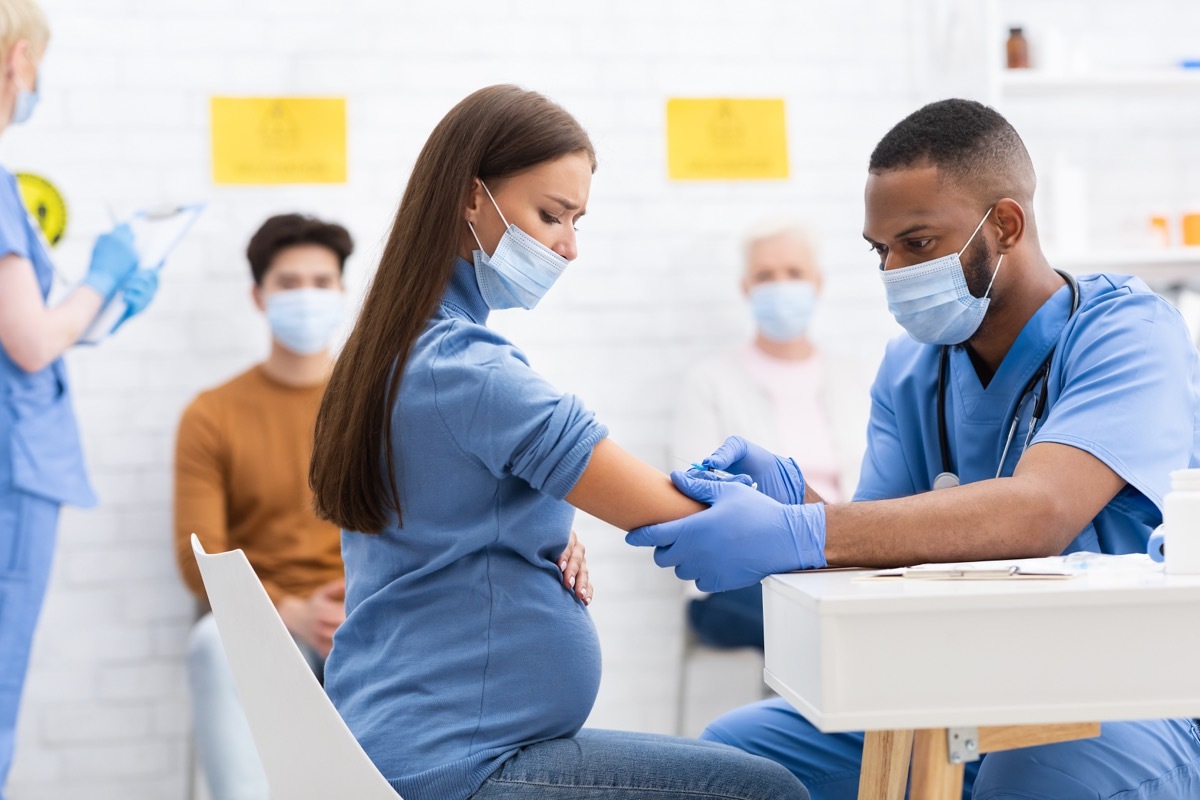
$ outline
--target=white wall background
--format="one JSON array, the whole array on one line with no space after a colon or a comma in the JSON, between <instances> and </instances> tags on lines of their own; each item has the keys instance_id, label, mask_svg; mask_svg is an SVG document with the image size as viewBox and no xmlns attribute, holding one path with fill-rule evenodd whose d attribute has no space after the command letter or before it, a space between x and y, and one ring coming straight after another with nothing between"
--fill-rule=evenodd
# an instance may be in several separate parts
<instances>
[{"instance_id":1,"label":"white wall background","mask_svg":"<svg viewBox=\"0 0 1200 800\"><path fill-rule=\"evenodd\" d=\"M250 234L268 214L299 209L346 223L359 243L347 276L356 295L368 280L412 161L432 126L459 99L482 85L510 81L544 91L576 114L593 135L600 159L578 261L536 314L498 314L498 323L562 389L577 392L609 423L616 441L665 469L665 435L679 377L692 359L743 337L750 327L736 295L739 232L761 217L796 216L822 232L828 281L820 332L870 360L893 331L860 229L865 165L874 142L903 115L952 88L982 96L1004 32L983 34L982 15L949 0L806 2L798 0L614 0L551 4L529 0L461 0L455 3L286 0L45 0L55 34L44 66L43 103L29 126L5 132L0 157L6 168L44 173L63 189L71 209L69 236L56 253L62 271L81 277L94 236L109 226L106 204L120 211L151 203L207 200L208 211L172 261L155 305L111 343L69 356L86 450L102 507L63 515L57 564L36 647L10 789L13 800L179 798L185 796L188 718L180 653L193 608L176 575L171 548L171 457L177 417L187 400L265 355L267 330L251 305L243 249ZM592 724L664 732L672 727L681 617L680 586L607 526L580 518L598 594L593 610L605 649L604 681ZM210 182L208 99L213 94L333 94L349 98L349 182L343 186L215 187ZM667 96L783 96L787 101L792 178L756 183L670 183L666 178L663 129ZM1022 2L998 5L1001 25L1059 14L1063 36L1077 37L1093 58L1148 64L1182 55L1181 32L1200 30L1200 9L1190 0L1146 0L1132 10L1119 0ZM1179 119L1179 98L1200 107L1196 94L1161 98L1136 123L1130 131L1069 128L1101 156L1127 150L1131 136L1154 133L1129 152L1153 156L1177 203L1198 190L1195 113ZM1142 177L1134 156L1120 185L1099 187L1097 216L1144 213L1122 191ZM1060 105L1037 132L1052 137L1068 113ZM1164 192L1140 183L1141 205ZM1103 101L1091 113L1108 125Z\"/></svg>"}]
</instances>

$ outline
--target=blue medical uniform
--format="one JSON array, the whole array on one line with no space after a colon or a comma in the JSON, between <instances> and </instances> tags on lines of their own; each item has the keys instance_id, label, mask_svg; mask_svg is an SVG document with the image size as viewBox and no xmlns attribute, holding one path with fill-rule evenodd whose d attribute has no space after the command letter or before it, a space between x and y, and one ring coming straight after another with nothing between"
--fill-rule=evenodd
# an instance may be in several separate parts
<instances>
[{"instance_id":1,"label":"blue medical uniform","mask_svg":"<svg viewBox=\"0 0 1200 800\"><path fill-rule=\"evenodd\" d=\"M1022 453L1033 400L1018 396L1052 349L1047 410L1031 441L1065 444L1093 454L1128 483L1075 538L1064 552L1145 553L1150 531L1160 523L1171 470L1200 466L1200 359L1178 312L1137 278L1100 274L1079 277L1080 307L1070 316L1071 290L1063 286L1028 321L986 388L981 382L964 347L951 350L946 409L948 441L956 470L964 484L994 478L1017 403L1021 403L1020 424L1001 474L1009 477ZM1193 719L1105 723L1098 738L991 754L968 766L963 798L1018 798L1068 800L1119 797L1123 800L1200 798L1200 734ZM938 349L903 336L890 343L873 387L868 446L855 501L897 498L928 491L942 466L937 434ZM781 762L804 782L815 800L856 797L862 745L862 734L821 734L781 699L742 708L712 723L703 738L725 742Z\"/></svg>"},{"instance_id":2,"label":"blue medical uniform","mask_svg":"<svg viewBox=\"0 0 1200 800\"><path fill-rule=\"evenodd\" d=\"M33 374L23 371L0 346L0 800L11 763L19 701L27 669L32 638L46 588L51 563L60 504L91 506L97 501L86 476L64 365L60 359ZM44 298L48 295L52 280L52 269L46 249L23 206L14 177L0 167L0 255L14 254L31 261Z\"/></svg>"}]
</instances>

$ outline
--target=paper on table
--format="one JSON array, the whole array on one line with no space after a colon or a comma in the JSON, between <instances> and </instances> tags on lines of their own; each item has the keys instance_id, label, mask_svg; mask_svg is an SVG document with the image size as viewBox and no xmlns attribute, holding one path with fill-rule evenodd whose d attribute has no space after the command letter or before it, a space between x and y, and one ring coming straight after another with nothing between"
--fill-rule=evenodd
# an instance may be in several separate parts
<instances>
[{"instance_id":1,"label":"paper on table","mask_svg":"<svg viewBox=\"0 0 1200 800\"><path fill-rule=\"evenodd\" d=\"M927 564L879 571L865 577L870 579L885 578L898 578L932 580L1000 580L1023 579L1066 579L1080 574L1079 570L1073 568L1060 557L936 564Z\"/></svg>"},{"instance_id":2,"label":"paper on table","mask_svg":"<svg viewBox=\"0 0 1200 800\"><path fill-rule=\"evenodd\" d=\"M168 256L184 237L205 207L203 203L195 203L190 205L155 208L136 212L127 222L133 233L133 246L138 256L138 269L160 270ZM101 310L80 339L80 344L95 344L107 338L123 321L127 308L119 290Z\"/></svg>"},{"instance_id":3,"label":"paper on table","mask_svg":"<svg viewBox=\"0 0 1200 800\"><path fill-rule=\"evenodd\" d=\"M1080 551L1061 556L1039 558L936 564L926 564L910 567L878 571L865 575L863 579L892 578L962 580L1061 579L1093 574L1103 574L1107 576L1136 576L1162 571L1162 564L1153 562L1146 554L1123 554L1119 555Z\"/></svg>"}]
</instances>

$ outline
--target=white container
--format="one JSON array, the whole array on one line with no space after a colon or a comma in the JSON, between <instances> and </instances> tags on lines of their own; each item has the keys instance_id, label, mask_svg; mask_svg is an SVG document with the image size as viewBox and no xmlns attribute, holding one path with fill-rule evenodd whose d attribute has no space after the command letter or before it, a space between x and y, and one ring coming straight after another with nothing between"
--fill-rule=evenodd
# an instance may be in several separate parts
<instances>
[{"instance_id":1,"label":"white container","mask_svg":"<svg viewBox=\"0 0 1200 800\"><path fill-rule=\"evenodd\" d=\"M1186 469L1171 472L1171 490L1164 502L1165 567L1169 574L1200 575L1200 469Z\"/></svg>"}]
</instances>

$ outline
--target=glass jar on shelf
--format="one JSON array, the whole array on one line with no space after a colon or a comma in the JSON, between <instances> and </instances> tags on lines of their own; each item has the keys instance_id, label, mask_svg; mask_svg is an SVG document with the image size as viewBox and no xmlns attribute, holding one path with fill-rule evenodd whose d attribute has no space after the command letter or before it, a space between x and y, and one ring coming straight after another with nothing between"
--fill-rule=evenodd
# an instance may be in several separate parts
<instances>
[{"instance_id":1,"label":"glass jar on shelf","mask_svg":"<svg viewBox=\"0 0 1200 800\"><path fill-rule=\"evenodd\" d=\"M1008 69L1026 69L1030 67L1028 42L1024 35L1022 27L1010 27L1006 46L1006 64Z\"/></svg>"}]
</instances>

